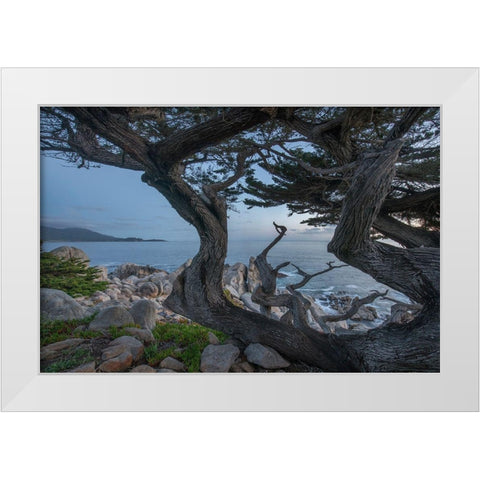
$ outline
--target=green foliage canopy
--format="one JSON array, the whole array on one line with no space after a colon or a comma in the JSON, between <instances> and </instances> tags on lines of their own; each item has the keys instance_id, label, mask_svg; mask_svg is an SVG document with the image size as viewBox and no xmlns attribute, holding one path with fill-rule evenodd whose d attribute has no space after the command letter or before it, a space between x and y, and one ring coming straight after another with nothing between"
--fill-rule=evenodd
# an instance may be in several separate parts
<instances>
[{"instance_id":1,"label":"green foliage canopy","mask_svg":"<svg viewBox=\"0 0 480 480\"><path fill-rule=\"evenodd\" d=\"M105 281L98 281L99 270L94 267L88 267L85 261L77 259L62 259L49 252L42 252L40 256L40 287L61 290L72 296L90 296L96 291L104 291L109 283Z\"/></svg>"}]
</instances>

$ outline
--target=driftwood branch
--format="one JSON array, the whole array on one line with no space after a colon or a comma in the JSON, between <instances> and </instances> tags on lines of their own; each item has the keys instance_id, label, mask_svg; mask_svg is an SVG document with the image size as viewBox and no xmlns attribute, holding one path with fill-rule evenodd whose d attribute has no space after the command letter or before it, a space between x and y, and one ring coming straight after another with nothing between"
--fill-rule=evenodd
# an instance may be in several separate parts
<instances>
[{"instance_id":1,"label":"driftwood branch","mask_svg":"<svg viewBox=\"0 0 480 480\"><path fill-rule=\"evenodd\" d=\"M278 234L276 238L255 258L255 265L259 272L262 287L262 291L258 293L259 304L262 306L262 310L265 315L270 316L271 311L271 307L265 299L262 304L261 298L264 296L268 297L270 296L274 296L276 289L276 279L278 271L282 266L282 264L274 269L267 261L267 253L285 236L287 229L285 226L279 225L273 222L274 227Z\"/></svg>"},{"instance_id":2,"label":"driftwood branch","mask_svg":"<svg viewBox=\"0 0 480 480\"><path fill-rule=\"evenodd\" d=\"M303 277L302 281L298 283L288 285L286 288L291 292L306 285L311 279L315 277L328 272L334 269L346 267L349 266L345 264L336 266L332 265L336 262L332 261L331 262L327 262L328 268L313 274L309 274L304 271L297 266L293 264L292 265L297 269L297 273Z\"/></svg>"},{"instance_id":3,"label":"driftwood branch","mask_svg":"<svg viewBox=\"0 0 480 480\"><path fill-rule=\"evenodd\" d=\"M330 315L322 316L322 320L325 322L335 322L348 319L357 313L361 306L373 302L376 298L380 297L384 297L388 294L388 290L382 293L375 291L363 298L356 297L352 302L351 306L344 314L334 315Z\"/></svg>"},{"instance_id":4,"label":"driftwood branch","mask_svg":"<svg viewBox=\"0 0 480 480\"><path fill-rule=\"evenodd\" d=\"M269 251L283 238L287 231L287 229L285 226L277 225L274 221L273 224L278 234L276 238L260 253L259 257L266 257Z\"/></svg>"},{"instance_id":5,"label":"driftwood branch","mask_svg":"<svg viewBox=\"0 0 480 480\"><path fill-rule=\"evenodd\" d=\"M276 267L273 270L273 274L274 272L276 276L280 270L285 267L289 265L292 262L287 261L280 264Z\"/></svg>"}]
</instances>

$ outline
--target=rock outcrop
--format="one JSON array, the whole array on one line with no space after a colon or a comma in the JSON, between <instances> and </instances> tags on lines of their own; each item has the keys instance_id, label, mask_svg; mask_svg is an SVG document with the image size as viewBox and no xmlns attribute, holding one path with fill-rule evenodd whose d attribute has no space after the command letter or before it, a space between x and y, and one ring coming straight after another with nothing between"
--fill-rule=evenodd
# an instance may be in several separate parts
<instances>
[{"instance_id":1,"label":"rock outcrop","mask_svg":"<svg viewBox=\"0 0 480 480\"><path fill-rule=\"evenodd\" d=\"M255 264L255 257L250 257L247 276L248 292L253 293L258 286L261 285L260 274Z\"/></svg>"},{"instance_id":2,"label":"rock outcrop","mask_svg":"<svg viewBox=\"0 0 480 480\"><path fill-rule=\"evenodd\" d=\"M148 265L139 265L131 263L126 263L119 266L112 274L112 276L117 277L122 280L127 278L133 275L139 278L144 277L153 273L160 272L160 270L156 268L152 267Z\"/></svg>"},{"instance_id":3,"label":"rock outcrop","mask_svg":"<svg viewBox=\"0 0 480 480\"><path fill-rule=\"evenodd\" d=\"M62 246L48 252L62 259L68 260L77 259L86 262L86 265L89 265L90 260L87 254L82 250L78 248L70 246Z\"/></svg>"},{"instance_id":4,"label":"rock outcrop","mask_svg":"<svg viewBox=\"0 0 480 480\"><path fill-rule=\"evenodd\" d=\"M135 324L139 324L141 328L151 330L155 327L157 315L157 310L156 306L154 302L146 299L142 299L135 302L130 309L130 313L133 318Z\"/></svg>"},{"instance_id":5,"label":"rock outcrop","mask_svg":"<svg viewBox=\"0 0 480 480\"><path fill-rule=\"evenodd\" d=\"M112 341L102 352L102 362L99 366L99 371L106 372L123 372L130 368L134 363L139 361L142 357L144 352L144 347L142 343L133 337L127 336L122 336Z\"/></svg>"},{"instance_id":6,"label":"rock outcrop","mask_svg":"<svg viewBox=\"0 0 480 480\"><path fill-rule=\"evenodd\" d=\"M283 358L278 352L271 348L258 343L250 344L245 350L245 354L247 358L248 362L258 365L266 369L277 369L289 367L290 363Z\"/></svg>"},{"instance_id":7,"label":"rock outcrop","mask_svg":"<svg viewBox=\"0 0 480 480\"><path fill-rule=\"evenodd\" d=\"M228 372L240 353L240 351L237 346L226 344L228 345L215 345L209 344L203 351L201 357L201 363L200 370L203 372Z\"/></svg>"},{"instance_id":8,"label":"rock outcrop","mask_svg":"<svg viewBox=\"0 0 480 480\"><path fill-rule=\"evenodd\" d=\"M120 327L134 324L133 318L129 312L123 307L119 306L112 306L100 311L95 318L89 325L89 330L100 331L107 331L110 326Z\"/></svg>"},{"instance_id":9,"label":"rock outcrop","mask_svg":"<svg viewBox=\"0 0 480 480\"><path fill-rule=\"evenodd\" d=\"M41 348L40 353L40 361L49 361L61 356L67 351L71 350L85 342L85 340L80 338L70 338L65 340L53 343L50 344Z\"/></svg>"},{"instance_id":10,"label":"rock outcrop","mask_svg":"<svg viewBox=\"0 0 480 480\"><path fill-rule=\"evenodd\" d=\"M141 341L133 337L129 336L121 336L112 341L109 345L109 348L126 348L132 353L133 359L136 362L140 360L144 352L144 347Z\"/></svg>"},{"instance_id":11,"label":"rock outcrop","mask_svg":"<svg viewBox=\"0 0 480 480\"><path fill-rule=\"evenodd\" d=\"M157 286L154 283L150 282L145 282L138 286L137 291L140 297L151 298L155 298L159 295L159 291Z\"/></svg>"},{"instance_id":12,"label":"rock outcrop","mask_svg":"<svg viewBox=\"0 0 480 480\"><path fill-rule=\"evenodd\" d=\"M70 320L77 320L85 317L85 309L76 301L66 293L60 290L53 289L41 288L40 291L40 313L42 321L53 320L61 320L65 321Z\"/></svg>"},{"instance_id":13,"label":"rock outcrop","mask_svg":"<svg viewBox=\"0 0 480 480\"><path fill-rule=\"evenodd\" d=\"M178 372L183 372L187 369L186 368L184 363L175 359L171 357L167 357L163 360L162 360L159 366L164 369L169 369Z\"/></svg>"},{"instance_id":14,"label":"rock outcrop","mask_svg":"<svg viewBox=\"0 0 480 480\"><path fill-rule=\"evenodd\" d=\"M225 266L223 277L223 285L226 287L231 286L237 294L236 296L239 297L247 292L247 267L241 263L237 263L232 266Z\"/></svg>"}]
</instances>

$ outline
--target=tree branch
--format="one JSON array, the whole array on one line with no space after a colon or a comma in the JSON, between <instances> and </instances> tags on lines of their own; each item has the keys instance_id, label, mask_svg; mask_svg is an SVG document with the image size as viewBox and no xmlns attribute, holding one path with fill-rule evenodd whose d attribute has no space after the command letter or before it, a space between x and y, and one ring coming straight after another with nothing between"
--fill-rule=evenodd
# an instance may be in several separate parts
<instances>
[{"instance_id":1,"label":"tree branch","mask_svg":"<svg viewBox=\"0 0 480 480\"><path fill-rule=\"evenodd\" d=\"M388 213L400 212L417 207L427 204L436 203L440 204L440 187L435 187L421 192L415 193L399 198L386 199L382 205L381 212Z\"/></svg>"},{"instance_id":2,"label":"tree branch","mask_svg":"<svg viewBox=\"0 0 480 480\"><path fill-rule=\"evenodd\" d=\"M63 107L63 110L74 116L79 123L91 129L97 134L124 150L135 161L147 167L153 167L148 155L148 142L141 136L128 128L128 119L119 115L113 114L108 108L96 107Z\"/></svg>"},{"instance_id":3,"label":"tree branch","mask_svg":"<svg viewBox=\"0 0 480 480\"><path fill-rule=\"evenodd\" d=\"M317 124L312 124L296 117L289 121L289 125L307 138L312 142L322 147L333 156L340 166L350 163L354 155L354 147L351 138L350 133L352 129L360 126L372 120L372 109L368 107L348 107L345 112L330 120Z\"/></svg>"},{"instance_id":4,"label":"tree branch","mask_svg":"<svg viewBox=\"0 0 480 480\"><path fill-rule=\"evenodd\" d=\"M390 142L397 139L402 138L410 129L414 124L428 109L427 107L413 107L409 108L399 121L393 126L386 138L384 142L384 147Z\"/></svg>"},{"instance_id":5,"label":"tree branch","mask_svg":"<svg viewBox=\"0 0 480 480\"><path fill-rule=\"evenodd\" d=\"M440 245L440 233L435 231L429 231L425 229L413 227L394 218L382 212L381 211L373 223L373 228L382 234L395 241L407 248L426 247L431 247L438 248Z\"/></svg>"},{"instance_id":6,"label":"tree branch","mask_svg":"<svg viewBox=\"0 0 480 480\"><path fill-rule=\"evenodd\" d=\"M277 275L279 271L279 270L289 265L290 263L291 262L287 261L280 264L271 271Z\"/></svg>"},{"instance_id":7,"label":"tree branch","mask_svg":"<svg viewBox=\"0 0 480 480\"><path fill-rule=\"evenodd\" d=\"M233 175L232 175L224 181L206 185L203 185L202 188L204 192L209 198L213 195L214 196L219 192L227 188L232 185L243 176L245 169L245 164L246 158L252 154L250 153L242 152L237 155L236 164L236 169Z\"/></svg>"},{"instance_id":8,"label":"tree branch","mask_svg":"<svg viewBox=\"0 0 480 480\"><path fill-rule=\"evenodd\" d=\"M360 164L359 160L351 162L341 166L329 168L322 168L314 167L306 162L299 158L291 157L291 159L295 161L303 168L316 176L326 179L333 179L338 180L338 177L332 177L329 175L340 173L346 173L357 168Z\"/></svg>"},{"instance_id":9,"label":"tree branch","mask_svg":"<svg viewBox=\"0 0 480 480\"><path fill-rule=\"evenodd\" d=\"M45 107L44 112L60 120L61 124L61 128L65 131L66 138L50 138L57 143L52 144L48 142L48 138L43 135L40 147L41 151L52 151L68 153L76 155L87 161L130 170L141 171L145 171L145 165L135 160L124 152L121 154L116 154L110 151L105 147L100 145L96 138L95 134L89 127L79 122L75 131L71 125L71 119L69 119L59 111L53 108Z\"/></svg>"},{"instance_id":10,"label":"tree branch","mask_svg":"<svg viewBox=\"0 0 480 480\"><path fill-rule=\"evenodd\" d=\"M215 145L223 140L270 120L270 116L257 107L251 107L245 108L231 108L227 113L185 130L172 134L165 140L155 144L150 147L150 153L152 157L156 159L157 164L161 163L167 167L196 153L206 147Z\"/></svg>"}]
</instances>

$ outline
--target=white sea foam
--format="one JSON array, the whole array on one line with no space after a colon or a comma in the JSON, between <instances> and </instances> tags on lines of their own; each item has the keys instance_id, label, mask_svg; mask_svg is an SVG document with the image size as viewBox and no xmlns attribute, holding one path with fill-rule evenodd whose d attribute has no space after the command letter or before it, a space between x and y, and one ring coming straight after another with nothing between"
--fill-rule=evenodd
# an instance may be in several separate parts
<instances>
[{"instance_id":1,"label":"white sea foam","mask_svg":"<svg viewBox=\"0 0 480 480\"><path fill-rule=\"evenodd\" d=\"M325 313L330 315L331 314L333 315L338 314L338 311L334 309L330 306L328 302L324 301L322 301L319 299L315 299L315 303L321 307Z\"/></svg>"}]
</instances>

